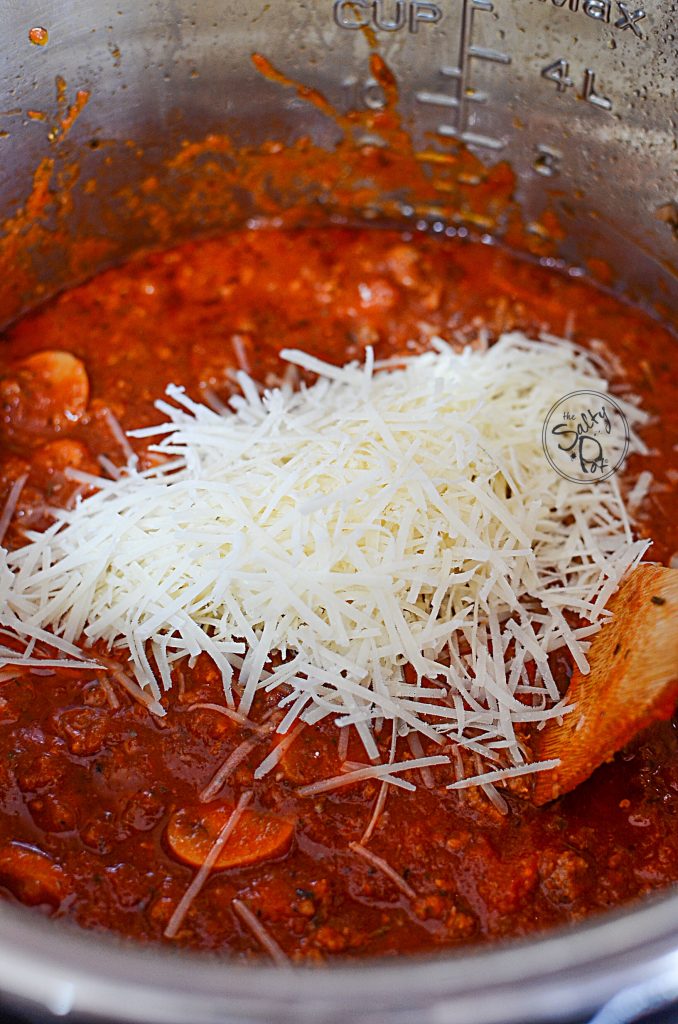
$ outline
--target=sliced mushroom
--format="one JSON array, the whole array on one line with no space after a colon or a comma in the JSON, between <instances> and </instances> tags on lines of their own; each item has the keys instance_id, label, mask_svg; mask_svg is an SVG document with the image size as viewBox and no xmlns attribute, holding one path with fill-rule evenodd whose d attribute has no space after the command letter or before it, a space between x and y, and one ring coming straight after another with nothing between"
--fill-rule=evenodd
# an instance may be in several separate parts
<instances>
[{"instance_id":1,"label":"sliced mushroom","mask_svg":"<svg viewBox=\"0 0 678 1024\"><path fill-rule=\"evenodd\" d=\"M215 870L242 867L282 856L290 847L295 832L295 821L290 818L247 809L242 814L233 833L222 850L215 865ZM220 804L212 807L199 806L180 809L171 817L167 830L167 841L174 855L181 861L194 867L201 867L233 810L232 806Z\"/></svg>"}]
</instances>

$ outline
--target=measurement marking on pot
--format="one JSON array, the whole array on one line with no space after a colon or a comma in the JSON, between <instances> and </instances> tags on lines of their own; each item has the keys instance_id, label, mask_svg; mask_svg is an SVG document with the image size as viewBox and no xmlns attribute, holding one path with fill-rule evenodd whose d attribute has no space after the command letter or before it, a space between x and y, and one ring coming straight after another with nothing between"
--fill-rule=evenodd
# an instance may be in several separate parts
<instances>
[{"instance_id":1,"label":"measurement marking on pot","mask_svg":"<svg viewBox=\"0 0 678 1024\"><path fill-rule=\"evenodd\" d=\"M614 26L622 30L630 28L634 34L639 38L643 37L637 23L646 17L644 10L640 8L632 12L629 10L629 6L621 0L618 0L617 5L623 16L614 22Z\"/></svg>"},{"instance_id":2,"label":"measurement marking on pot","mask_svg":"<svg viewBox=\"0 0 678 1024\"><path fill-rule=\"evenodd\" d=\"M384 91L377 79L371 76L362 79L352 74L347 76L341 81L346 93L346 100L348 108L355 108L362 104L371 110L380 110L385 108L387 100Z\"/></svg>"},{"instance_id":3,"label":"measurement marking on pot","mask_svg":"<svg viewBox=\"0 0 678 1024\"><path fill-rule=\"evenodd\" d=\"M627 0L602 0L550 0L550 7L565 10L574 13L580 13L595 21L605 24L610 24L615 28L623 31L630 29L633 35L640 39L644 38L638 23L647 17L644 7L633 8ZM542 3L548 3L549 0L541 0Z\"/></svg>"},{"instance_id":4,"label":"measurement marking on pot","mask_svg":"<svg viewBox=\"0 0 678 1024\"><path fill-rule=\"evenodd\" d=\"M353 31L371 27L379 31L394 32L406 29L413 34L417 34L421 26L437 24L443 18L443 12L439 5L428 0L397 0L388 7L384 0L335 0L333 7L334 23L340 28Z\"/></svg>"},{"instance_id":5,"label":"measurement marking on pot","mask_svg":"<svg viewBox=\"0 0 678 1024\"><path fill-rule=\"evenodd\" d=\"M612 109L612 103L608 98L595 92L595 72L590 69L586 69L584 73L584 82L582 94L582 98L592 104L600 108L608 111Z\"/></svg>"},{"instance_id":6,"label":"measurement marking on pot","mask_svg":"<svg viewBox=\"0 0 678 1024\"><path fill-rule=\"evenodd\" d=\"M437 125L436 132L440 137L458 139L470 145L497 151L504 147L504 141L473 130L469 126L469 113L472 106L488 103L488 94L473 88L471 60L482 61L504 66L511 64L511 56L501 51L472 43L475 16L477 12L492 13L495 5L489 0L463 0L462 5L457 62L455 66L442 66L438 72L450 85L449 91L444 89L420 90L414 95L417 101L425 106L442 107L454 112L450 120Z\"/></svg>"},{"instance_id":7,"label":"measurement marking on pot","mask_svg":"<svg viewBox=\"0 0 678 1024\"><path fill-rule=\"evenodd\" d=\"M547 177L552 177L556 176L560 173L563 156L561 152L551 147L541 144L537 146L537 153L533 163L534 170L541 175Z\"/></svg>"},{"instance_id":8,"label":"measurement marking on pot","mask_svg":"<svg viewBox=\"0 0 678 1024\"><path fill-rule=\"evenodd\" d=\"M541 70L541 76L555 84L558 92L564 92L569 88L573 87L574 83L569 74L569 62L563 59L559 59Z\"/></svg>"},{"instance_id":9,"label":"measurement marking on pot","mask_svg":"<svg viewBox=\"0 0 678 1024\"><path fill-rule=\"evenodd\" d=\"M557 91L563 93L575 86L575 81L570 74L570 62L563 57L541 69L541 77L555 84ZM612 103L610 99L596 90L596 72L590 68L585 68L578 97L600 109L608 111L612 110Z\"/></svg>"}]
</instances>

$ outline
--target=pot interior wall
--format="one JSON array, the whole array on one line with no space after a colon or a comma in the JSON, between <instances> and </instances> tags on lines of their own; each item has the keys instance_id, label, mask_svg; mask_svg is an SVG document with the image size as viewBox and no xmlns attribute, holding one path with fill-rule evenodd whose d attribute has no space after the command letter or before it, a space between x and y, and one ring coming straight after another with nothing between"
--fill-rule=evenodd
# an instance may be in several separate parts
<instances>
[{"instance_id":1,"label":"pot interior wall","mask_svg":"<svg viewBox=\"0 0 678 1024\"><path fill-rule=\"evenodd\" d=\"M666 319L678 309L678 234L675 5L666 0L639 15L610 0L408 0L307 0L177 0L140 3L106 0L28 0L5 8L0 73L3 99L0 177L0 322L6 323L47 296L147 246L220 230L306 202L309 219L341 215L497 235L509 244L583 272L597 272ZM563 1019L599 1003L623 983L630 948L639 978L651 958L667 957L675 944L675 908L666 902L657 923L646 909L640 925L602 926L576 944L541 945L539 954L504 955L482 1006L475 992L485 986L486 970L475 958L471 967L431 965L412 982L405 1021L426 1002L428 1020L462 1020L472 1005L476 1020ZM134 1019L134 1010L116 1005L120 992L131 984L146 1018L214 1020L225 982L206 965L185 994L167 961L153 963L71 936L55 951L40 923L15 918L1 910L2 987L27 995L36 956L45 966L33 998L55 1009L72 1001L87 1013L104 1004L111 1018ZM398 82L397 108L420 159L421 176L401 181L391 173L383 188L372 159L368 209L360 206L361 180L339 197L323 176L331 163L312 159L350 137L347 147L389 150L395 136L378 121L394 101L369 58L375 45ZM383 969L378 978L334 982L323 996L323 1020L365 1019L358 1004L371 1000L372 1020L393 1019L394 979ZM228 982L238 1006L227 1019L267 1020L260 1006L269 996L240 972ZM301 1020L300 999L319 1021L317 986L308 978L280 988L279 1019ZM263 53L284 75L320 92L340 114L331 117L307 94L261 74L250 58ZM272 139L303 154L306 138L311 149L288 193L277 188L278 150ZM505 182L501 205L475 203L473 189L483 187L485 170ZM86 959L85 945L91 946L86 985L72 986L73 965ZM515 979L526 973L534 1004L528 1009ZM31 28L46 28L48 40L42 47L28 41ZM474 160L458 159L457 146L470 147ZM164 990L177 1011L154 999ZM459 992L464 993L466 1010L453 1009ZM195 171L203 184L196 192L190 183ZM240 158L252 174L240 175ZM204 1003L194 1002L201 983ZM346 111L363 112L347 122Z\"/></svg>"},{"instance_id":2,"label":"pot interior wall","mask_svg":"<svg viewBox=\"0 0 678 1024\"><path fill-rule=\"evenodd\" d=\"M440 0L436 3L393 0L298 2L276 0L261 7L242 0L181 0L123 5L106 0L73 0L68 5L30 0L3 13L2 89L4 97L0 208L5 237L0 319L5 322L46 295L123 258L136 249L231 226L251 216L308 200L316 217L348 209L308 162L284 191L259 192L233 170L243 153L258 150L258 183L276 175L277 152L261 152L272 139L292 147L304 139L329 152L348 134L353 146L394 146L379 126L380 114L395 106L412 141L422 175L381 183L377 173L367 215L441 227L451 224L508 238L511 244L604 276L667 317L678 293L675 265L678 229L675 89L677 66L672 7L668 2L629 17L610 0ZM205 146L190 168L208 183L201 193L190 193L176 158L183 144L226 133L230 142ZM502 209L477 201L483 186L483 165L515 175L511 201ZM340 115L330 117L313 98L263 75L250 58L260 52L285 76L320 92ZM397 99L369 62L375 49L396 76ZM454 152L467 145L480 161L473 172ZM34 28L46 29L47 44L38 46L28 38ZM360 217L361 195L356 186L353 212ZM148 213L158 195L162 216ZM521 233L514 231L516 204L521 222ZM352 126L342 115L356 111Z\"/></svg>"}]
</instances>

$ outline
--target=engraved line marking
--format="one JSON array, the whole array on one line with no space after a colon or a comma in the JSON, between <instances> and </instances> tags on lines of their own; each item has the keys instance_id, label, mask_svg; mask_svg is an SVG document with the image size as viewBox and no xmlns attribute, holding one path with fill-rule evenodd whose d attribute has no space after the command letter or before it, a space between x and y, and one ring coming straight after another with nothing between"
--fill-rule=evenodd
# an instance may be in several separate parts
<instances>
[{"instance_id":1,"label":"engraved line marking","mask_svg":"<svg viewBox=\"0 0 678 1024\"><path fill-rule=\"evenodd\" d=\"M468 56L506 65L511 63L510 55L491 49L473 45L468 48Z\"/></svg>"},{"instance_id":2,"label":"engraved line marking","mask_svg":"<svg viewBox=\"0 0 678 1024\"><path fill-rule=\"evenodd\" d=\"M553 82L560 93L573 86L574 82L570 76L570 62L564 59L559 59L541 70L541 77ZM589 68L584 71L582 90L580 95L582 99L601 109L612 110L612 102L606 97L596 92L595 87L595 71Z\"/></svg>"},{"instance_id":3,"label":"engraved line marking","mask_svg":"<svg viewBox=\"0 0 678 1024\"><path fill-rule=\"evenodd\" d=\"M622 15L618 20L614 22L614 25L621 30L631 28L634 34L639 38L643 38L641 31L637 26L637 22L645 18L647 13L641 8L630 12L629 5L621 0L617 0L617 5Z\"/></svg>"},{"instance_id":4,"label":"engraved line marking","mask_svg":"<svg viewBox=\"0 0 678 1024\"><path fill-rule=\"evenodd\" d=\"M554 177L560 173L562 160L562 155L560 151L545 145L541 144L537 146L537 154L533 162L533 167L536 172L545 177Z\"/></svg>"},{"instance_id":5,"label":"engraved line marking","mask_svg":"<svg viewBox=\"0 0 678 1024\"><path fill-rule=\"evenodd\" d=\"M458 101L456 124L456 132L462 132L467 122L466 96L468 71L468 51L471 44L474 9L477 0L463 0L459 45L458 66L460 70L458 81L457 95Z\"/></svg>"},{"instance_id":6,"label":"engraved line marking","mask_svg":"<svg viewBox=\"0 0 678 1024\"><path fill-rule=\"evenodd\" d=\"M541 69L541 77L546 79L555 83L558 92L564 92L575 84L569 76L569 62L564 59L560 59Z\"/></svg>"},{"instance_id":7,"label":"engraved line marking","mask_svg":"<svg viewBox=\"0 0 678 1024\"><path fill-rule=\"evenodd\" d=\"M420 90L415 93L415 99L420 103L443 107L453 112L450 123L438 124L436 131L441 137L459 139L472 145L491 149L495 151L503 148L505 143L501 140L476 132L467 130L469 104L485 104L488 100L488 93L473 88L470 83L471 73L470 59L474 58L504 65L512 63L509 55L497 50L472 44L475 11L488 13L495 9L491 0L462 0L458 47L458 58L456 66L442 66L439 72L453 83L449 93L436 90Z\"/></svg>"},{"instance_id":8,"label":"engraved line marking","mask_svg":"<svg viewBox=\"0 0 678 1024\"><path fill-rule=\"evenodd\" d=\"M582 9L585 15L596 21L600 21L607 24L610 20L611 0L584 0Z\"/></svg>"},{"instance_id":9,"label":"engraved line marking","mask_svg":"<svg viewBox=\"0 0 678 1024\"><path fill-rule=\"evenodd\" d=\"M376 79L369 78L364 82L362 92L364 104L370 109L375 110L385 109L386 104L386 98L382 87Z\"/></svg>"},{"instance_id":10,"label":"engraved line marking","mask_svg":"<svg viewBox=\"0 0 678 1024\"><path fill-rule=\"evenodd\" d=\"M501 150L505 145L503 141L484 135L475 133L468 131L461 133L461 140L468 144L491 149L495 151Z\"/></svg>"},{"instance_id":11,"label":"engraved line marking","mask_svg":"<svg viewBox=\"0 0 678 1024\"><path fill-rule=\"evenodd\" d=\"M406 24L407 14L404 0L395 0L395 18L386 18L384 11L384 3L379 0L374 0L373 7L373 21L374 25L377 29L390 32L394 32L399 30Z\"/></svg>"},{"instance_id":12,"label":"engraved line marking","mask_svg":"<svg viewBox=\"0 0 678 1024\"><path fill-rule=\"evenodd\" d=\"M590 69L586 69L584 75L584 84L582 98L588 102L600 108L608 111L612 109L612 103L608 98L595 92L595 72Z\"/></svg>"},{"instance_id":13,"label":"engraved line marking","mask_svg":"<svg viewBox=\"0 0 678 1024\"><path fill-rule=\"evenodd\" d=\"M459 139L468 144L489 149L496 151L503 149L505 144L503 141L489 136L469 131L464 131L460 133L454 126L443 124L438 126L437 133L447 138Z\"/></svg>"},{"instance_id":14,"label":"engraved line marking","mask_svg":"<svg viewBox=\"0 0 678 1024\"><path fill-rule=\"evenodd\" d=\"M381 110L386 106L386 100L384 92L378 81L371 76L362 80L354 75L348 75L341 81L346 91L348 105L354 107L361 102L370 109Z\"/></svg>"},{"instance_id":15,"label":"engraved line marking","mask_svg":"<svg viewBox=\"0 0 678 1024\"><path fill-rule=\"evenodd\" d=\"M334 20L338 27L350 30L357 30L364 27L368 24L369 19L362 21L356 8L360 8L364 10L370 10L372 0L335 0L333 11Z\"/></svg>"},{"instance_id":16,"label":"engraved line marking","mask_svg":"<svg viewBox=\"0 0 678 1024\"><path fill-rule=\"evenodd\" d=\"M421 25L426 24L435 25L443 18L443 12L439 5L429 0L390 0L391 6L387 9L393 12L392 18L387 15L386 0L334 0L333 9L334 22L340 28L354 31L369 26L370 20L376 29L387 32L395 32L407 27L412 34L417 34Z\"/></svg>"},{"instance_id":17,"label":"engraved line marking","mask_svg":"<svg viewBox=\"0 0 678 1024\"><path fill-rule=\"evenodd\" d=\"M569 0L569 4L567 0L551 0L552 5L557 8L564 8L567 2L567 5L571 11L576 12L579 6L579 0ZM546 2L546 0L541 0L541 2Z\"/></svg>"},{"instance_id":18,"label":"engraved line marking","mask_svg":"<svg viewBox=\"0 0 678 1024\"><path fill-rule=\"evenodd\" d=\"M458 97L443 93L420 91L415 94L417 100L422 103L437 105L453 108L459 107L459 101ZM487 101L487 94L480 92L472 92L465 97L469 102L484 103Z\"/></svg>"},{"instance_id":19,"label":"engraved line marking","mask_svg":"<svg viewBox=\"0 0 678 1024\"><path fill-rule=\"evenodd\" d=\"M630 28L637 38L644 38L643 34L638 27L637 23L647 17L646 10L642 7L633 10L628 0L614 0L621 16L614 21L613 0L580 0L564 0L550 0L551 6L557 9L567 9L574 13L580 11L589 18L602 23L609 24L622 31ZM543 4L549 0L541 0Z\"/></svg>"},{"instance_id":20,"label":"engraved line marking","mask_svg":"<svg viewBox=\"0 0 678 1024\"><path fill-rule=\"evenodd\" d=\"M416 34L419 29L419 24L436 24L443 18L443 13L441 9L437 4L428 2L423 2L423 0L412 0L410 5L409 20L410 33Z\"/></svg>"},{"instance_id":21,"label":"engraved line marking","mask_svg":"<svg viewBox=\"0 0 678 1024\"><path fill-rule=\"evenodd\" d=\"M419 91L415 95L418 102L455 108L459 106L459 101L457 97L446 94L423 91Z\"/></svg>"}]
</instances>

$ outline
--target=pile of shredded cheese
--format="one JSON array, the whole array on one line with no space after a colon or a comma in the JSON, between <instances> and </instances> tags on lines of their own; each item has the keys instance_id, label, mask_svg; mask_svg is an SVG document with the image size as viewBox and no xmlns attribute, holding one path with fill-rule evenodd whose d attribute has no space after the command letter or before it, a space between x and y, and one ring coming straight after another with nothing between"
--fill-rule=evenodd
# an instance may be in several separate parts
<instances>
[{"instance_id":1,"label":"pile of shredded cheese","mask_svg":"<svg viewBox=\"0 0 678 1024\"><path fill-rule=\"evenodd\" d=\"M516 726L543 721L566 712L548 665L548 654L564 646L585 672L588 641L604 620L604 606L624 572L641 558L647 543L634 540L616 479L580 485L561 478L548 463L540 443L544 419L555 401L575 390L608 391L605 375L590 354L556 338L533 341L514 331L483 352L457 352L438 339L429 353L376 366L369 349L365 363L334 367L295 350L282 353L288 363L318 375L313 385L260 391L246 374L238 374L240 390L223 414L195 402L176 386L158 406L167 421L135 436L157 438L158 466L140 473L132 463L115 480L73 475L97 490L70 510L54 510L54 524L14 552L0 551L0 623L31 644L48 638L67 659L98 640L129 657L136 679L161 714L160 694L171 687L173 667L206 651L220 669L227 701L247 715L258 689L277 690L287 712L278 730L286 733L297 719L312 723L333 715L338 726L356 726L370 759L379 759L374 727L389 719L399 734L416 733L436 741L453 741L490 764L489 780L551 766L527 764ZM634 402L624 402L633 452L643 449L633 429L644 419ZM567 613L573 612L586 624L571 629ZM4 664L18 661L6 649Z\"/></svg>"}]
</instances>

